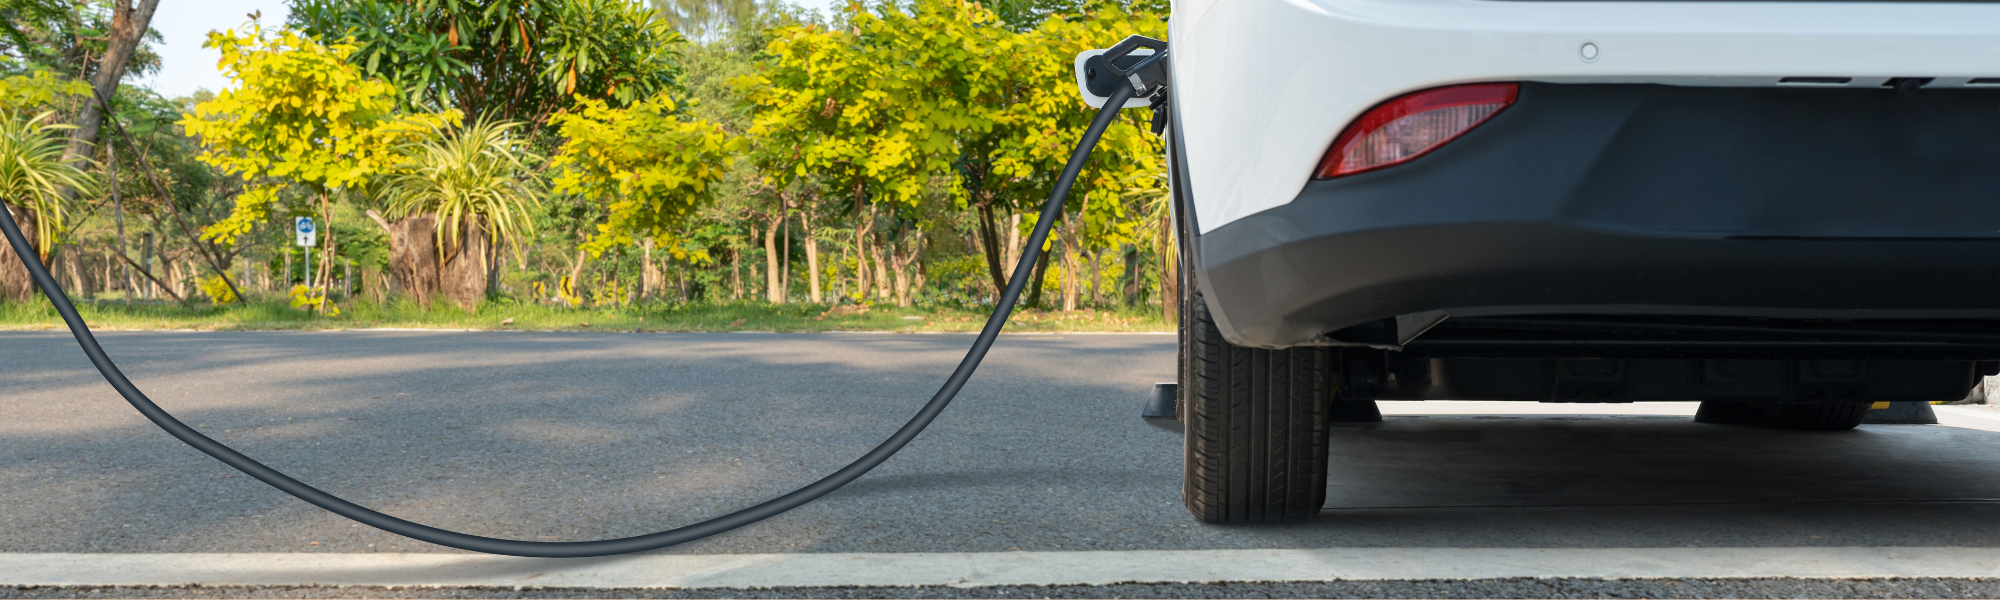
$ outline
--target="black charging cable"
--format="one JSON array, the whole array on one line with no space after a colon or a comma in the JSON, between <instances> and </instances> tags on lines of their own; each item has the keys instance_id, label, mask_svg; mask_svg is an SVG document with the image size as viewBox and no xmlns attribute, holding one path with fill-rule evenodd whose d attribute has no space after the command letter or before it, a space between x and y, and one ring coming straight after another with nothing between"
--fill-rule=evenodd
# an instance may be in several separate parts
<instances>
[{"instance_id":1,"label":"black charging cable","mask_svg":"<svg viewBox=\"0 0 2000 600\"><path fill-rule=\"evenodd\" d=\"M1036 226L1006 288L969 351L932 399L910 420L885 441L847 466L809 485L769 501L710 520L657 533L607 540L576 542L540 542L497 539L449 531L416 523L366 508L307 485L242 454L192 428L166 412L135 387L104 352L67 297L34 252L4 205L0 205L0 228L38 286L61 315L81 348L111 386L144 416L176 438L246 474L302 500L371 527L429 543L489 554L558 558L606 556L652 550L698 540L767 519L807 503L850 483L889 458L917 436L952 400L980 364L1014 308L1053 224L1058 220L1069 191L1096 144L1134 90L1122 85L1104 104L1073 151L1043 208Z\"/></svg>"}]
</instances>

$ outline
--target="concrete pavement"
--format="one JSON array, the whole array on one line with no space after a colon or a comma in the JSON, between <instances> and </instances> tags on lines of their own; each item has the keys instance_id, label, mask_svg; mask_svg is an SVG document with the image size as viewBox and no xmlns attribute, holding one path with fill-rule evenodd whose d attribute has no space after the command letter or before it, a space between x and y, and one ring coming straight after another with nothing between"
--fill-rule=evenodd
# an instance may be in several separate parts
<instances>
[{"instance_id":1,"label":"concrete pavement","mask_svg":"<svg viewBox=\"0 0 2000 600\"><path fill-rule=\"evenodd\" d=\"M2000 412L1945 406L1945 426L1867 425L1853 432L1789 432L1691 423L1692 404L1556 405L1497 403L1386 403L1384 424L1337 428L1327 513L1313 523L1222 528L1194 522L1178 504L1179 440L1139 422L1136 412L1150 382L1172 379L1173 338L1162 335L1005 336L958 402L908 450L853 486L776 520L650 556L1001 554L1052 556L1069 552L1182 551L1433 552L1684 552L1687 548L1787 554L1897 552L1924 547L1981 561L2000 545ZM575 540L631 535L686 524L790 490L851 460L903 422L956 361L971 336L409 332L111 333L106 348L161 405L254 457L357 502L436 526L517 539ZM65 335L4 332L0 344L0 552L11 555L265 553L340 556L458 553L355 526L243 477L154 430L103 385ZM1547 563L1522 577L1595 577L1579 563ZM1911 575L1964 581L1980 567L1968 571Z\"/></svg>"}]
</instances>

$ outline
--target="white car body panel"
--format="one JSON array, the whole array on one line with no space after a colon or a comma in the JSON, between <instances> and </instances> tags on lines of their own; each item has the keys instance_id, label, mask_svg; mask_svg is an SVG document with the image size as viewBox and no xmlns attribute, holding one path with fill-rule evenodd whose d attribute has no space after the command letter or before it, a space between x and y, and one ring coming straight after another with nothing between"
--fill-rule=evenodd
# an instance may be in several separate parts
<instances>
[{"instance_id":1,"label":"white car body panel","mask_svg":"<svg viewBox=\"0 0 2000 600\"><path fill-rule=\"evenodd\" d=\"M1197 221L1201 233L1295 199L1334 139L1351 120L1380 102L1408 92L1445 85L1493 81L1531 81L1557 83L1650 83L1696 86L1776 86L1783 77L1852 77L1847 86L1878 86L1892 77L1932 77L1931 87L1961 87L1976 78L2000 78L2000 3L1511 1L1479 0L1175 0L1170 28L1175 88ZM1596 45L1596 59L1584 59L1585 43Z\"/></svg>"}]
</instances>

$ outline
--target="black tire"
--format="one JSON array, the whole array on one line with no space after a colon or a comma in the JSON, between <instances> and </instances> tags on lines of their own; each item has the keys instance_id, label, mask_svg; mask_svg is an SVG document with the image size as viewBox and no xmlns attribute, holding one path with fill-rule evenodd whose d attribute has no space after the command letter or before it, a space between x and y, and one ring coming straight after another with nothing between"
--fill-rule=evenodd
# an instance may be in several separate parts
<instances>
[{"instance_id":1,"label":"black tire","mask_svg":"<svg viewBox=\"0 0 2000 600\"><path fill-rule=\"evenodd\" d=\"M1862 423L1871 405L1867 403L1842 402L1838 403L1799 403L1793 404L1771 403L1766 405L1766 425L1782 429L1831 431L1852 429Z\"/></svg>"},{"instance_id":2,"label":"black tire","mask_svg":"<svg viewBox=\"0 0 2000 600\"><path fill-rule=\"evenodd\" d=\"M1746 401L1702 400L1693 421L1698 423L1721 424L1759 425L1767 422L1766 410L1759 405Z\"/></svg>"},{"instance_id":3,"label":"black tire","mask_svg":"<svg viewBox=\"0 0 2000 600\"><path fill-rule=\"evenodd\" d=\"M1307 519L1317 515L1325 500L1328 453L1328 417L1331 394L1332 353L1325 348L1263 349L1237 347L1223 339L1199 294L1187 289L1193 285L1183 278L1182 325L1182 413L1185 437L1183 502L1194 516L1209 523L1252 523Z\"/></svg>"}]
</instances>

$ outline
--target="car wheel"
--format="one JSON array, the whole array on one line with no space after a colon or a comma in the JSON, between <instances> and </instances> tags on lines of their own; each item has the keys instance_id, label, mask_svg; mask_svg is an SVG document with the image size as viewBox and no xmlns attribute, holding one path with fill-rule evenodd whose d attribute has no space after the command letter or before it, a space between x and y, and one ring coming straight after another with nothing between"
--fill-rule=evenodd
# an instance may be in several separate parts
<instances>
[{"instance_id":1,"label":"car wheel","mask_svg":"<svg viewBox=\"0 0 2000 600\"><path fill-rule=\"evenodd\" d=\"M1222 337L1200 295L1183 285L1181 350L1184 380L1180 388L1185 440L1183 501L1193 515L1209 523L1251 523L1312 518L1324 504L1326 489L1332 353L1325 348L1261 349L1234 346Z\"/></svg>"},{"instance_id":2,"label":"car wheel","mask_svg":"<svg viewBox=\"0 0 2000 600\"><path fill-rule=\"evenodd\" d=\"M1771 403L1765 407L1767 425L1782 429L1805 430L1844 430L1851 429L1861 424L1872 404L1865 403L1841 402L1837 403L1797 403L1793 404Z\"/></svg>"}]
</instances>

